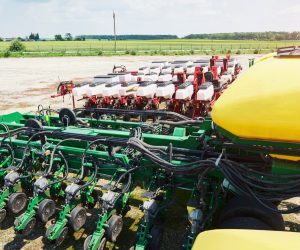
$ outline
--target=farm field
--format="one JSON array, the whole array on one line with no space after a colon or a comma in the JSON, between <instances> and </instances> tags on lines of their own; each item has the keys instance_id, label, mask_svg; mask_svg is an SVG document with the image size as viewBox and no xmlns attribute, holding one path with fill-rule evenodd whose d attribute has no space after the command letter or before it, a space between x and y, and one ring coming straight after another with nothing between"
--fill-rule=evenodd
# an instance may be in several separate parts
<instances>
[{"instance_id":1,"label":"farm field","mask_svg":"<svg viewBox=\"0 0 300 250\"><path fill-rule=\"evenodd\" d=\"M266 41L244 40L216 40L194 39L171 39L169 40L125 40L117 41L117 48L116 54L119 55L129 54L134 55L153 55L157 54L168 55L193 54L210 54L217 53L222 54L233 53L237 54L266 53L275 51L279 47L295 45L299 45L299 41ZM11 53L11 56L61 56L74 55L78 56L83 55L114 55L114 41L94 40L88 40L86 41L52 41L30 42L23 42L26 48L24 52ZM9 48L10 42L0 42L0 56L4 56L5 51Z\"/></svg>"}]
</instances>

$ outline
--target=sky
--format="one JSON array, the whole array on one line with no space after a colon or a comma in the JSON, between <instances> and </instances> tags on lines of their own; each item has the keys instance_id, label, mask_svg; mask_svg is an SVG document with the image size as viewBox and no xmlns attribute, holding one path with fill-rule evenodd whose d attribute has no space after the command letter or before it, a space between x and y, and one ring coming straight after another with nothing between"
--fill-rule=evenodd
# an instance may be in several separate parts
<instances>
[{"instance_id":1,"label":"sky","mask_svg":"<svg viewBox=\"0 0 300 250\"><path fill-rule=\"evenodd\" d=\"M116 17L117 34L174 34L181 37L193 33L241 32L258 31L300 31L300 0L294 0L200 0L0 0L0 37L28 36L32 32L39 33L41 38L50 38L57 34L64 34L68 32L73 35L88 34L113 34L113 25L112 12L115 11Z\"/></svg>"}]
</instances>

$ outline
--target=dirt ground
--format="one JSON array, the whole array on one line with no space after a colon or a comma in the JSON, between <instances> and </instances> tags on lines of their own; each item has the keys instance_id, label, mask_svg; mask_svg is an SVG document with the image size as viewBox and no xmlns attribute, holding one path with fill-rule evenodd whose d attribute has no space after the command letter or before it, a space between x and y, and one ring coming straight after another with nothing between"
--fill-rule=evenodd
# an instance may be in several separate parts
<instances>
[{"instance_id":1,"label":"dirt ground","mask_svg":"<svg viewBox=\"0 0 300 250\"><path fill-rule=\"evenodd\" d=\"M15 111L36 111L38 105L41 104L45 107L51 105L52 109L71 105L71 97L65 97L64 103L62 98L51 99L50 96L55 93L58 80L68 80L72 79L76 81L93 77L95 75L111 72L114 64L118 65L125 64L128 70L133 70L154 60L192 59L193 60L205 57L206 56L169 56L165 57L159 56L147 56L97 57L70 57L48 58L16 58L0 59L0 114L9 113ZM44 242L43 237L45 232L44 225L38 225L34 233L29 238L25 238L15 235L13 228L13 217L9 217L1 227L0 232L0 249L12 250L17 249L29 250L34 249L54 249L54 247ZM178 199L175 209L170 210L166 219L170 226L166 228L163 241L162 249L178 249L180 245L186 219L185 207L183 199ZM141 189L137 188L134 193L131 211L127 215L124 220L124 230L115 246L110 246L110 249L128 249L133 242L136 229L139 221L142 216L142 212L137 207L142 202L134 198L139 196ZM91 233L94 227L95 223L97 211L89 211L87 227L72 235L64 244L61 249L81 249L83 242L87 235ZM286 229L292 231L300 231L300 214L284 215L286 223ZM252 55L242 55L237 57L245 68L247 68L248 58L253 58ZM281 206L289 206L290 203L300 203L299 199L294 199L286 202Z\"/></svg>"}]
</instances>

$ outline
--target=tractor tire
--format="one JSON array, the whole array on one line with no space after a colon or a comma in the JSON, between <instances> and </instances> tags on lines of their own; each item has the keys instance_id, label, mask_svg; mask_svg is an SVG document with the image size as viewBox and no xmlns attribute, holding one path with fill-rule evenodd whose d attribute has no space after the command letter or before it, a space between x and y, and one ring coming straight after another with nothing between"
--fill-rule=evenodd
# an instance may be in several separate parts
<instances>
[{"instance_id":1,"label":"tractor tire","mask_svg":"<svg viewBox=\"0 0 300 250\"><path fill-rule=\"evenodd\" d=\"M23 236L27 236L31 234L35 227L36 223L36 218L34 217L30 219L27 224L24 228L21 233L22 233Z\"/></svg>"},{"instance_id":2,"label":"tractor tire","mask_svg":"<svg viewBox=\"0 0 300 250\"><path fill-rule=\"evenodd\" d=\"M121 233L123 225L123 220L121 216L117 215L112 215L112 216L108 221L108 227L106 231L106 234L108 241L115 242L116 242L118 235Z\"/></svg>"},{"instance_id":3,"label":"tractor tire","mask_svg":"<svg viewBox=\"0 0 300 250\"><path fill-rule=\"evenodd\" d=\"M56 206L54 201L50 199L45 199L40 203L38 207L37 214L42 222L45 223L49 220L49 218L55 214Z\"/></svg>"},{"instance_id":4,"label":"tractor tire","mask_svg":"<svg viewBox=\"0 0 300 250\"><path fill-rule=\"evenodd\" d=\"M5 209L1 209L0 212L0 222L1 224L6 217L7 213L7 211Z\"/></svg>"},{"instance_id":5,"label":"tractor tire","mask_svg":"<svg viewBox=\"0 0 300 250\"><path fill-rule=\"evenodd\" d=\"M272 230L272 228L268 225L262 221L253 217L234 217L224 221L220 226L221 229L242 229L261 230Z\"/></svg>"},{"instance_id":6,"label":"tractor tire","mask_svg":"<svg viewBox=\"0 0 300 250\"><path fill-rule=\"evenodd\" d=\"M57 246L57 247L61 245L66 238L68 234L68 227L64 227L61 232L59 236L56 238L55 242L55 246Z\"/></svg>"},{"instance_id":7,"label":"tractor tire","mask_svg":"<svg viewBox=\"0 0 300 250\"><path fill-rule=\"evenodd\" d=\"M219 225L231 218L238 217L251 217L261 221L271 227L272 230L284 231L285 227L284 226L284 222L283 218L281 214L275 213L267 209L258 203L257 201L250 198L234 197L229 201L221 212L219 219ZM273 208L276 209L276 206L270 202L268 202L267 205Z\"/></svg>"},{"instance_id":8,"label":"tractor tire","mask_svg":"<svg viewBox=\"0 0 300 250\"><path fill-rule=\"evenodd\" d=\"M10 211L14 214L16 214L20 212L26 207L27 203L27 197L25 193L21 192L17 192L10 195L8 201L7 205Z\"/></svg>"},{"instance_id":9,"label":"tractor tire","mask_svg":"<svg viewBox=\"0 0 300 250\"><path fill-rule=\"evenodd\" d=\"M82 207L76 206L71 212L69 222L70 225L74 231L77 231L85 224L87 216L86 211L86 209Z\"/></svg>"},{"instance_id":10,"label":"tractor tire","mask_svg":"<svg viewBox=\"0 0 300 250\"><path fill-rule=\"evenodd\" d=\"M151 238L149 241L148 249L151 250L159 250L161 246L163 237L163 227L160 225L153 225L153 226L150 232Z\"/></svg>"}]
</instances>

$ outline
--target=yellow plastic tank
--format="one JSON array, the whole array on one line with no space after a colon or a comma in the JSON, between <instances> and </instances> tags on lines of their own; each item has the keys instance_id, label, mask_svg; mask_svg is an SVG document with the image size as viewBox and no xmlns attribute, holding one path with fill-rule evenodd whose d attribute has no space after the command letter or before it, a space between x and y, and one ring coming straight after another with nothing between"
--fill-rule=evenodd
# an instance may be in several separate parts
<instances>
[{"instance_id":1,"label":"yellow plastic tank","mask_svg":"<svg viewBox=\"0 0 300 250\"><path fill-rule=\"evenodd\" d=\"M192 250L282 250L287 249L292 250L296 250L300 249L300 234L295 232L264 231L260 230L248 230L226 229L220 230L212 230L203 232L198 235L194 244Z\"/></svg>"},{"instance_id":2,"label":"yellow plastic tank","mask_svg":"<svg viewBox=\"0 0 300 250\"><path fill-rule=\"evenodd\" d=\"M244 73L226 90L213 107L212 114L213 121L219 126L229 132L241 138L299 143L300 141L300 56L272 56L256 64Z\"/></svg>"}]
</instances>

